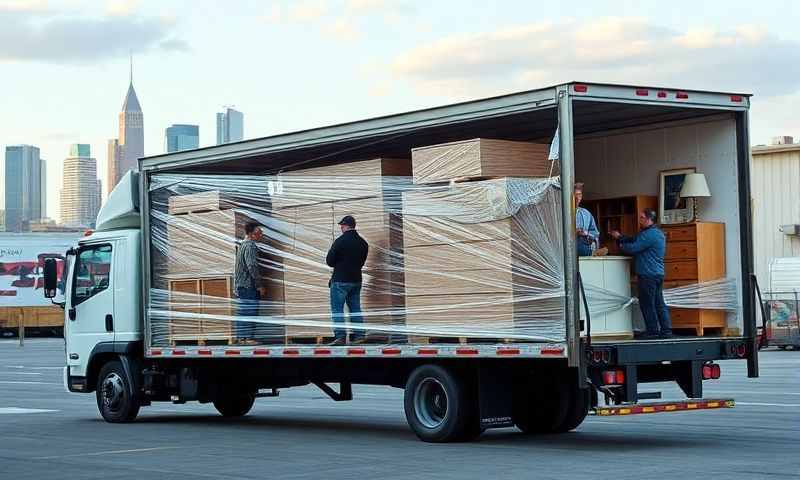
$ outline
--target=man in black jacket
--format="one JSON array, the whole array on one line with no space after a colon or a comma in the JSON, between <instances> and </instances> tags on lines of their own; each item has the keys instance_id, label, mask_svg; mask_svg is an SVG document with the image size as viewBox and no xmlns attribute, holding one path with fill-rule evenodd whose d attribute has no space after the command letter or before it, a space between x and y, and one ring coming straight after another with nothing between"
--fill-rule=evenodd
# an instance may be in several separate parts
<instances>
[{"instance_id":1,"label":"man in black jacket","mask_svg":"<svg viewBox=\"0 0 800 480\"><path fill-rule=\"evenodd\" d=\"M345 324L344 313L344 305L347 304L350 316L349 320L351 325L362 324L360 297L362 278L361 270L366 261L368 253L368 244L356 231L356 220L350 215L343 217L339 224L342 232L341 236L334 241L327 255L326 260L327 265L333 268L333 274L330 283L330 300L333 323L337 325L334 329L335 340L331 345L342 345L346 343L347 330L339 325ZM351 336L351 340L355 343L361 343L364 338L364 331L356 330Z\"/></svg>"}]
</instances>

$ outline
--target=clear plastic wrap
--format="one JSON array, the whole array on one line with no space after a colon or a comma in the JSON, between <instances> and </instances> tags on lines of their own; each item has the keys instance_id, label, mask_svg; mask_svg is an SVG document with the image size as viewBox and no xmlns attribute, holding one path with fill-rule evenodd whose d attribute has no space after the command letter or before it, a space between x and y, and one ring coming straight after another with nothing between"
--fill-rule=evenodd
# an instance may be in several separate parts
<instances>
[{"instance_id":1,"label":"clear plastic wrap","mask_svg":"<svg viewBox=\"0 0 800 480\"><path fill-rule=\"evenodd\" d=\"M380 159L267 175L153 174L150 179L150 207L151 285L148 308L151 345L233 343L246 339L262 344L329 342L337 329L349 331L351 337L365 336L368 342L503 341L563 342L565 335L561 200L558 179L509 177L415 184L408 160ZM326 262L326 253L341 234L338 221L348 214L356 218L356 230L370 245L359 294L362 314L331 314L331 269ZM735 281L725 279L664 290L666 302L672 307L738 311ZM237 253L245 236L245 224L258 224L264 236L256 242L260 292L258 301L243 297L236 287ZM583 281L591 316L604 316L630 307L636 298ZM628 277L616 283L628 285Z\"/></svg>"},{"instance_id":2,"label":"clear plastic wrap","mask_svg":"<svg viewBox=\"0 0 800 480\"><path fill-rule=\"evenodd\" d=\"M238 341L242 323L255 326L248 336L258 343L317 343L331 338L336 327L347 328L351 336L365 334L369 342L433 341L438 338L488 340L508 339L549 342L565 340L560 198L557 179L511 178L415 185L403 161L381 159L328 167L315 168L273 176L154 174L150 179L151 273L148 312L152 345ZM326 263L327 251L340 234L338 221L347 214L356 218L356 229L369 245L360 292L361 320L346 311L343 316L331 315L330 287L331 269ZM237 297L235 281L237 251L244 237L244 227L249 221L259 224L264 237L257 243L262 292L256 305Z\"/></svg>"}]
</instances>

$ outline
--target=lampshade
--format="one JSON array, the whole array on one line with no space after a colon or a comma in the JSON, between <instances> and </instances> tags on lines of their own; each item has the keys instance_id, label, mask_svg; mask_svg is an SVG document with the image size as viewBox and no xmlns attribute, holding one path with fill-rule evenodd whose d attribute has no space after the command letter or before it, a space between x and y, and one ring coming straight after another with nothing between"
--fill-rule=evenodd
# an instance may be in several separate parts
<instances>
[{"instance_id":1,"label":"lampshade","mask_svg":"<svg viewBox=\"0 0 800 480\"><path fill-rule=\"evenodd\" d=\"M680 197L692 198L701 197L710 197L711 195L706 180L705 175L700 173L689 173L685 175L683 186L680 192Z\"/></svg>"}]
</instances>

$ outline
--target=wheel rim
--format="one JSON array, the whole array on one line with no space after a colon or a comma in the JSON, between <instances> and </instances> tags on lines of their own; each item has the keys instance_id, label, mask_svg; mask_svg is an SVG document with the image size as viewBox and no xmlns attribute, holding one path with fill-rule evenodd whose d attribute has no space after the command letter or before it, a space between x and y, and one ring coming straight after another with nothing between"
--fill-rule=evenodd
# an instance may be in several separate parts
<instances>
[{"instance_id":1,"label":"wheel rim","mask_svg":"<svg viewBox=\"0 0 800 480\"><path fill-rule=\"evenodd\" d=\"M114 411L119 410L120 406L124 397L124 384L121 377L115 373L111 373L104 379L102 387L102 398L104 406L109 410Z\"/></svg>"},{"instance_id":2,"label":"wheel rim","mask_svg":"<svg viewBox=\"0 0 800 480\"><path fill-rule=\"evenodd\" d=\"M449 400L446 392L442 383L433 378L426 378L416 387L414 395L414 404L417 419L427 428L432 429L439 427L445 420L448 414Z\"/></svg>"}]
</instances>

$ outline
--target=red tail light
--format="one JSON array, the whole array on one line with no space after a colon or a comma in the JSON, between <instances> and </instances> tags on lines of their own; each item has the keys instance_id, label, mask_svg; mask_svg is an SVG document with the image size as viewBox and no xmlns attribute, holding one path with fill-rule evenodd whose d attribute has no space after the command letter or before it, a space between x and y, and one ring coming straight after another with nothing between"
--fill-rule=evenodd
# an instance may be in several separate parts
<instances>
[{"instance_id":1,"label":"red tail light","mask_svg":"<svg viewBox=\"0 0 800 480\"><path fill-rule=\"evenodd\" d=\"M739 103L743 101L743 97L738 95L732 95L730 98L732 102L736 102Z\"/></svg>"},{"instance_id":2,"label":"red tail light","mask_svg":"<svg viewBox=\"0 0 800 480\"><path fill-rule=\"evenodd\" d=\"M588 86L586 85L581 84L577 84L573 86L573 90L578 93L584 93L588 92Z\"/></svg>"},{"instance_id":3,"label":"red tail light","mask_svg":"<svg viewBox=\"0 0 800 480\"><path fill-rule=\"evenodd\" d=\"M649 95L649 91L646 89L636 89L636 95L639 96L647 96Z\"/></svg>"},{"instance_id":4,"label":"red tail light","mask_svg":"<svg viewBox=\"0 0 800 480\"><path fill-rule=\"evenodd\" d=\"M677 92L676 94L676 98L679 99L688 99L689 97L688 93L684 92Z\"/></svg>"},{"instance_id":5,"label":"red tail light","mask_svg":"<svg viewBox=\"0 0 800 480\"><path fill-rule=\"evenodd\" d=\"M609 370L603 372L603 383L606 385L619 385L624 384L625 380L625 374L623 370Z\"/></svg>"},{"instance_id":6,"label":"red tail light","mask_svg":"<svg viewBox=\"0 0 800 480\"><path fill-rule=\"evenodd\" d=\"M667 98L667 92L663 91L659 91L657 94L657 97L660 98Z\"/></svg>"},{"instance_id":7,"label":"red tail light","mask_svg":"<svg viewBox=\"0 0 800 480\"><path fill-rule=\"evenodd\" d=\"M715 379L719 379L721 376L721 367L717 364L708 364L703 366L702 375L704 380Z\"/></svg>"},{"instance_id":8,"label":"red tail light","mask_svg":"<svg viewBox=\"0 0 800 480\"><path fill-rule=\"evenodd\" d=\"M745 357L746 353L746 345L744 344L738 344L736 348L736 354L741 358Z\"/></svg>"}]
</instances>

